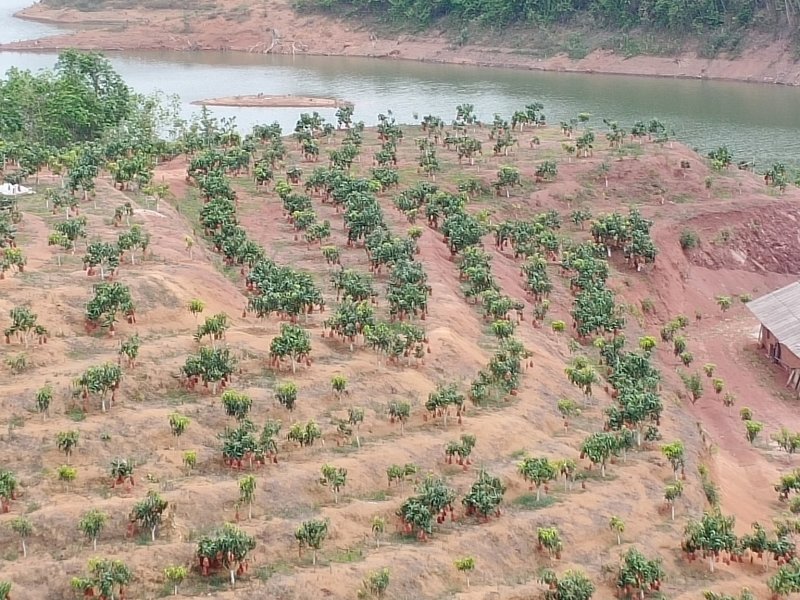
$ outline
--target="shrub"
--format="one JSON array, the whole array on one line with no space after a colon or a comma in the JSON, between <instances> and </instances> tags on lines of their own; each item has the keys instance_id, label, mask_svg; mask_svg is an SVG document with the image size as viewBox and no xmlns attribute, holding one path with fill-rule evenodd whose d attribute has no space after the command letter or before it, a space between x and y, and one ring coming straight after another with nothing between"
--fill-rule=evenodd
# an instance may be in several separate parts
<instances>
[{"instance_id":1,"label":"shrub","mask_svg":"<svg viewBox=\"0 0 800 600\"><path fill-rule=\"evenodd\" d=\"M695 248L699 246L700 240L698 235L694 230L686 229L681 232L679 240L682 249L687 250Z\"/></svg>"}]
</instances>

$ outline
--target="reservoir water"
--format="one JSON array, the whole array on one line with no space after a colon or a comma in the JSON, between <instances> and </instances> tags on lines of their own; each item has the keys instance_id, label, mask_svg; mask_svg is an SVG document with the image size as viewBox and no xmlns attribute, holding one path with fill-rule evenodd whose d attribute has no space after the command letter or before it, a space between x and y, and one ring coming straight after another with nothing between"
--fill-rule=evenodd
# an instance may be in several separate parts
<instances>
[{"instance_id":1,"label":"reservoir water","mask_svg":"<svg viewBox=\"0 0 800 600\"><path fill-rule=\"evenodd\" d=\"M480 119L490 122L495 112L507 117L531 101L543 102L549 123L557 124L582 112L592 113L595 125L601 127L603 117L629 126L634 120L657 117L673 128L679 140L704 152L725 143L733 150L736 160L755 160L762 170L775 161L800 163L800 89L781 86L715 81L538 72L359 58L265 55L226 52L108 52L114 66L135 90L146 93L158 90L179 96L186 115L199 110L191 101L240 94L287 94L336 97L355 102L356 118L374 125L377 114L391 110L400 123L414 123L414 117L432 114L451 120L459 103L472 103ZM0 42L39 37L60 31L53 26L15 19L12 13L25 7L30 0L1 0L0 5ZM233 116L242 128L277 119L290 132L301 109L212 108L217 116ZM22 52L0 52L0 74L12 66L34 70L53 66L56 53ZM333 118L334 110L319 110L326 118Z\"/></svg>"}]
</instances>

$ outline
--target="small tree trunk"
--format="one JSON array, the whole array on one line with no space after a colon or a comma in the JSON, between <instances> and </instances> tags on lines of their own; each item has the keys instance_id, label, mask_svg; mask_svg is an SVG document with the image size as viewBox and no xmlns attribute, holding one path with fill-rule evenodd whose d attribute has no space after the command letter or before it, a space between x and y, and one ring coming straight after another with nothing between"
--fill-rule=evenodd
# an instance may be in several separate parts
<instances>
[{"instance_id":1,"label":"small tree trunk","mask_svg":"<svg viewBox=\"0 0 800 600\"><path fill-rule=\"evenodd\" d=\"M178 585L176 584L173 589L173 595L177 596L178 594Z\"/></svg>"},{"instance_id":2,"label":"small tree trunk","mask_svg":"<svg viewBox=\"0 0 800 600\"><path fill-rule=\"evenodd\" d=\"M709 560L710 572L714 574L715 566L715 558L713 554L714 553L710 553Z\"/></svg>"},{"instance_id":3,"label":"small tree trunk","mask_svg":"<svg viewBox=\"0 0 800 600\"><path fill-rule=\"evenodd\" d=\"M151 541L155 543L155 539L156 531L157 526L153 526L151 529Z\"/></svg>"},{"instance_id":4,"label":"small tree trunk","mask_svg":"<svg viewBox=\"0 0 800 600\"><path fill-rule=\"evenodd\" d=\"M605 462L601 463L601 475L604 479L605 476Z\"/></svg>"},{"instance_id":5,"label":"small tree trunk","mask_svg":"<svg viewBox=\"0 0 800 600\"><path fill-rule=\"evenodd\" d=\"M621 545L621 535L618 531L617 533L617 537L618 545Z\"/></svg>"},{"instance_id":6,"label":"small tree trunk","mask_svg":"<svg viewBox=\"0 0 800 600\"><path fill-rule=\"evenodd\" d=\"M231 586L234 586L235 584L235 571L234 569L230 569L230 582Z\"/></svg>"},{"instance_id":7,"label":"small tree trunk","mask_svg":"<svg viewBox=\"0 0 800 600\"><path fill-rule=\"evenodd\" d=\"M537 485L536 492L536 498L537 504L540 500L540 490L541 490L540 486Z\"/></svg>"},{"instance_id":8,"label":"small tree trunk","mask_svg":"<svg viewBox=\"0 0 800 600\"><path fill-rule=\"evenodd\" d=\"M675 519L675 507L673 502L671 505L671 520L674 521Z\"/></svg>"},{"instance_id":9,"label":"small tree trunk","mask_svg":"<svg viewBox=\"0 0 800 600\"><path fill-rule=\"evenodd\" d=\"M27 557L27 551L25 539L24 538L20 541L22 541L22 545L23 557Z\"/></svg>"},{"instance_id":10,"label":"small tree trunk","mask_svg":"<svg viewBox=\"0 0 800 600\"><path fill-rule=\"evenodd\" d=\"M317 558L317 552L315 548L312 552L312 566L316 566Z\"/></svg>"}]
</instances>

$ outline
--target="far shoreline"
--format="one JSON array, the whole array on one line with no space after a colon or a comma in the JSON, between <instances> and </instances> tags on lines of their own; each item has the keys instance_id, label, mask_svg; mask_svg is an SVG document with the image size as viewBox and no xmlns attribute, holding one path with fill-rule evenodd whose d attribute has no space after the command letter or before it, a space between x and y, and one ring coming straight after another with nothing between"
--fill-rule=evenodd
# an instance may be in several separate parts
<instances>
[{"instance_id":1,"label":"far shoreline","mask_svg":"<svg viewBox=\"0 0 800 600\"><path fill-rule=\"evenodd\" d=\"M343 25L335 21L325 21L334 30L331 35L316 38L305 43L281 43L261 50L262 41L251 45L252 40L229 32L201 31L194 35L153 35L153 25L141 10L125 10L127 34L94 28L80 31L70 31L42 38L0 44L0 51L56 52L71 49L116 52L158 51L193 52L226 52L398 60L441 65L578 74L593 74L766 84L800 87L800 63L794 61L780 44L755 49L746 59L700 58L691 52L674 57L644 56L625 57L610 51L596 50L583 59L573 60L562 54L545 58L521 55L511 48L470 46L454 49L443 38L402 36L396 40L369 38L369 43L359 40L344 44L337 42ZM84 13L73 10L43 8L40 3L16 13L13 17L73 28L80 25L121 24L121 19L107 18L105 13ZM253 107L280 107L284 105L252 103L221 103L224 99L212 99L194 102L199 105ZM346 29L348 41L367 32ZM292 24L297 16L290 11L284 15ZM311 102L308 107L323 106Z\"/></svg>"},{"instance_id":2,"label":"far shoreline","mask_svg":"<svg viewBox=\"0 0 800 600\"><path fill-rule=\"evenodd\" d=\"M260 108L331 108L352 107L354 103L334 98L326 98L305 96L283 95L272 95L256 94L254 95L241 95L192 101L191 105L207 106L247 107Z\"/></svg>"}]
</instances>

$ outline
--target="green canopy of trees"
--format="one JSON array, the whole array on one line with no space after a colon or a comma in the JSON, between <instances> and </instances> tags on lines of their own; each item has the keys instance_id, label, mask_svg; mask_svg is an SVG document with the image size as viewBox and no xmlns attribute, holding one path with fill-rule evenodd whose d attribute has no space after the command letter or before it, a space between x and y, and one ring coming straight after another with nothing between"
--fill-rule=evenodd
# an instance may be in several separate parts
<instances>
[{"instance_id":1,"label":"green canopy of trees","mask_svg":"<svg viewBox=\"0 0 800 600\"><path fill-rule=\"evenodd\" d=\"M35 73L12 68L0 82L0 137L7 139L37 139L50 146L61 147L75 142L95 140L105 128L115 125L132 115L136 98L111 66L110 62L98 53L82 53L68 49L60 55L54 70Z\"/></svg>"},{"instance_id":2,"label":"green canopy of trees","mask_svg":"<svg viewBox=\"0 0 800 600\"><path fill-rule=\"evenodd\" d=\"M784 3L773 4L764 0L733 0L723 3L712 0L632 0L624 2L611 2L607 0L561 0L557 2L550 0L307 0L304 4L326 9L341 8L358 9L377 17L407 24L426 25L439 18L446 17L492 25L523 23L537 25L563 23L582 17L591 17L600 23L614 28L647 27L674 30L689 28L697 31L716 28L726 25L744 26L750 23L758 16L784 20ZM785 5L795 7L792 12L798 11L796 2L792 0Z\"/></svg>"}]
</instances>

